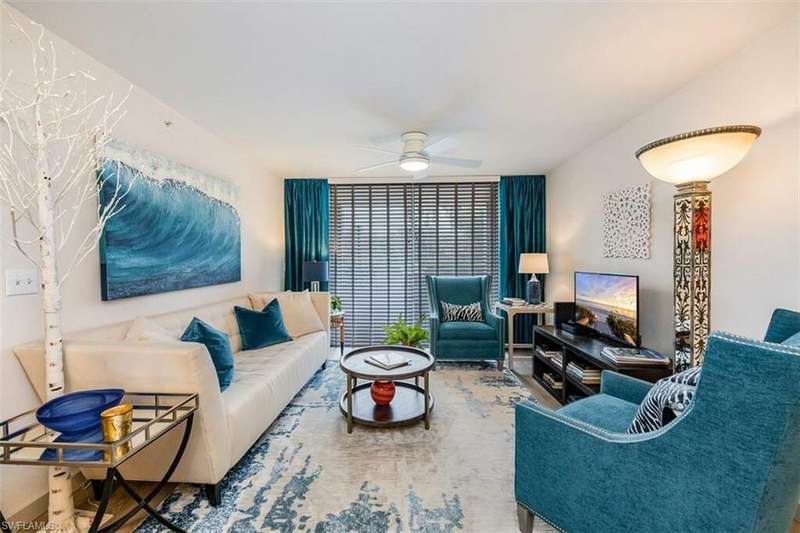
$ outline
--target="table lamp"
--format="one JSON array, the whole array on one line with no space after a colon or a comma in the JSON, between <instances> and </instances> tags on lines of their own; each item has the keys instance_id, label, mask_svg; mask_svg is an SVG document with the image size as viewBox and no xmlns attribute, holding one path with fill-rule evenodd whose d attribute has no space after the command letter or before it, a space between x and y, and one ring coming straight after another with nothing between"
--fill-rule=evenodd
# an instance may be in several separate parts
<instances>
[{"instance_id":1,"label":"table lamp","mask_svg":"<svg viewBox=\"0 0 800 533\"><path fill-rule=\"evenodd\" d=\"M546 253L524 253L520 255L518 272L522 274L531 274L531 277L526 286L526 302L529 304L538 304L542 302L542 297L541 284L535 274L545 274L549 273L548 257Z\"/></svg>"},{"instance_id":2,"label":"table lamp","mask_svg":"<svg viewBox=\"0 0 800 533\"><path fill-rule=\"evenodd\" d=\"M710 326L711 238L711 194L707 186L711 180L731 169L743 159L762 131L759 127L747 125L733 125L696 130L652 142L640 148L635 154L646 171L656 178L674 184L676 188L674 199L674 305L675 347L673 363L676 372L701 364Z\"/></svg>"},{"instance_id":3,"label":"table lamp","mask_svg":"<svg viewBox=\"0 0 800 533\"><path fill-rule=\"evenodd\" d=\"M319 292L320 286L320 282L328 282L328 261L305 261L303 264L303 282L310 282L310 288L311 292Z\"/></svg>"}]
</instances>

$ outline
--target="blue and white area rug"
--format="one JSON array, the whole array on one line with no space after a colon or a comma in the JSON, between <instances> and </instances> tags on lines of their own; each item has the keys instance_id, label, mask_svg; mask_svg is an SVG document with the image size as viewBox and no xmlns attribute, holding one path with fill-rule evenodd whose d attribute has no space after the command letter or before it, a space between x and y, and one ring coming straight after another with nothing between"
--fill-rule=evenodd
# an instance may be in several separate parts
<instances>
[{"instance_id":1,"label":"blue and white area rug","mask_svg":"<svg viewBox=\"0 0 800 533\"><path fill-rule=\"evenodd\" d=\"M337 365L329 363L327 369L318 373L222 482L222 504L213 509L197 486L181 485L164 502L161 509L178 526L192 532L302 531L319 533L336 532L518 532L513 483L514 445L514 404L530 395L513 374L496 370L494 366L441 364L431 374L431 386L436 402L429 431L421 423L403 428L377 429L355 426L352 434L347 434L345 421L337 405L345 380ZM161 526L151 518L136 531L144 533L162 531Z\"/></svg>"}]
</instances>

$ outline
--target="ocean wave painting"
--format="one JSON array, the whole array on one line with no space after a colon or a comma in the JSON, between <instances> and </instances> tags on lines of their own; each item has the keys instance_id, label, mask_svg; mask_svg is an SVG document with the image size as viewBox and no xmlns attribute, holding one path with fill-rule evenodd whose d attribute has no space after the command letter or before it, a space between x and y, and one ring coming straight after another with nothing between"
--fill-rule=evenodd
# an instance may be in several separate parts
<instances>
[{"instance_id":1,"label":"ocean wave painting","mask_svg":"<svg viewBox=\"0 0 800 533\"><path fill-rule=\"evenodd\" d=\"M103 301L239 281L241 277L241 242L240 219L236 206L237 190L231 183L205 175L195 170L143 151L135 149L116 141L108 147L99 170L99 179L104 183L100 196L101 205L108 205L116 189L128 192L122 201L124 208L106 224L100 246L102 297Z\"/></svg>"}]
</instances>

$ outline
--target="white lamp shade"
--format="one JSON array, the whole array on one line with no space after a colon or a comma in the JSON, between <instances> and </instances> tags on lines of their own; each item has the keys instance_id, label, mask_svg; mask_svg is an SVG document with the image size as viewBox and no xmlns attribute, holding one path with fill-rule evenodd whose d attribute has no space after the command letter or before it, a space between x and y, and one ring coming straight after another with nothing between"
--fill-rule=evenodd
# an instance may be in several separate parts
<instances>
[{"instance_id":1,"label":"white lamp shade","mask_svg":"<svg viewBox=\"0 0 800 533\"><path fill-rule=\"evenodd\" d=\"M678 185L693 182L707 182L729 170L742 160L760 134L762 129L754 126L739 125L713 128L689 132L656 141L641 148L636 152L636 156L647 172L658 179Z\"/></svg>"},{"instance_id":2,"label":"white lamp shade","mask_svg":"<svg viewBox=\"0 0 800 533\"><path fill-rule=\"evenodd\" d=\"M549 273L549 268L547 254L545 253L524 253L520 255L518 273L539 274L545 274Z\"/></svg>"}]
</instances>

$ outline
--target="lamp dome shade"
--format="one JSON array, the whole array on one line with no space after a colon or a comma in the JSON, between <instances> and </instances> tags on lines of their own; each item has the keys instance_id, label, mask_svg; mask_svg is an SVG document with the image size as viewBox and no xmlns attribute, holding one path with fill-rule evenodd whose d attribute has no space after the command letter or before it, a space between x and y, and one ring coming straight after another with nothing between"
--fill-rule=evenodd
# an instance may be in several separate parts
<instances>
[{"instance_id":1,"label":"lamp dome shade","mask_svg":"<svg viewBox=\"0 0 800 533\"><path fill-rule=\"evenodd\" d=\"M537 274L545 274L549 273L549 268L547 254L545 253L522 253L520 256L518 272L520 273Z\"/></svg>"},{"instance_id":2,"label":"lamp dome shade","mask_svg":"<svg viewBox=\"0 0 800 533\"><path fill-rule=\"evenodd\" d=\"M733 125L697 130L677 135L650 143L637 150L636 156L647 172L658 179L678 185L693 182L707 182L731 169L743 159L762 131L759 127L747 125Z\"/></svg>"}]
</instances>

